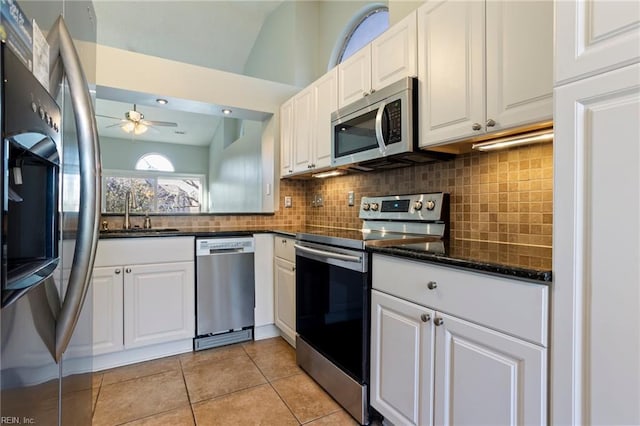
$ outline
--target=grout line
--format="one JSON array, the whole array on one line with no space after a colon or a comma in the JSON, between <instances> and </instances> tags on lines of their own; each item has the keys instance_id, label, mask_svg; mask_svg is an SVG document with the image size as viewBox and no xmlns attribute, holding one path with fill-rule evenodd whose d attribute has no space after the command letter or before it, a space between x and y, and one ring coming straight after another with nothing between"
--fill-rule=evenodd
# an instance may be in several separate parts
<instances>
[{"instance_id":1,"label":"grout line","mask_svg":"<svg viewBox=\"0 0 640 426\"><path fill-rule=\"evenodd\" d=\"M181 358L178 358L178 362L180 367L180 370L184 385L186 394L194 425L197 425L195 414L193 410L193 405L191 401L191 397L189 391L188 385L187 385L183 367Z\"/></svg>"}]
</instances>

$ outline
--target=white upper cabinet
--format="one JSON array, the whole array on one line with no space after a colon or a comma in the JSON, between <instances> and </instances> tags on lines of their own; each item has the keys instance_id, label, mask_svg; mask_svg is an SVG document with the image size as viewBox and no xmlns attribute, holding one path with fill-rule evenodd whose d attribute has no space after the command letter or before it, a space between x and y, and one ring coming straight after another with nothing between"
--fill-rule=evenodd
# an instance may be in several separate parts
<instances>
[{"instance_id":1,"label":"white upper cabinet","mask_svg":"<svg viewBox=\"0 0 640 426\"><path fill-rule=\"evenodd\" d=\"M556 49L554 77L556 84L618 68L640 60L640 2L634 1L555 1L555 25L561 32L561 37L556 37Z\"/></svg>"},{"instance_id":2,"label":"white upper cabinet","mask_svg":"<svg viewBox=\"0 0 640 426\"><path fill-rule=\"evenodd\" d=\"M416 59L417 33L416 13L414 12L390 28L370 43L343 62L338 66L339 76L338 107L341 108L405 77L417 75L417 63Z\"/></svg>"},{"instance_id":3,"label":"white upper cabinet","mask_svg":"<svg viewBox=\"0 0 640 426\"><path fill-rule=\"evenodd\" d=\"M334 68L281 106L281 176L307 173L328 168L331 160L331 114L337 109L338 77L338 69Z\"/></svg>"},{"instance_id":4,"label":"white upper cabinet","mask_svg":"<svg viewBox=\"0 0 640 426\"><path fill-rule=\"evenodd\" d=\"M338 99L339 109L370 94L371 86L371 46L367 45L340 64L338 65L339 75L339 90Z\"/></svg>"},{"instance_id":5,"label":"white upper cabinet","mask_svg":"<svg viewBox=\"0 0 640 426\"><path fill-rule=\"evenodd\" d=\"M371 90L378 90L407 76L417 76L417 25L416 12L413 12L397 23L371 42Z\"/></svg>"},{"instance_id":6,"label":"white upper cabinet","mask_svg":"<svg viewBox=\"0 0 640 426\"><path fill-rule=\"evenodd\" d=\"M331 123L331 114L338 109L338 75L337 68L334 68L314 83L313 86L315 94L315 134L314 143L312 146L313 160L312 164L314 169L328 168L330 166L331 158L332 128Z\"/></svg>"},{"instance_id":7,"label":"white upper cabinet","mask_svg":"<svg viewBox=\"0 0 640 426\"><path fill-rule=\"evenodd\" d=\"M418 9L418 54L420 137L420 145L424 146L469 136L482 131L485 113L484 96L485 73L484 42L484 3L479 1L463 2L452 1L444 2L428 2Z\"/></svg>"},{"instance_id":8,"label":"white upper cabinet","mask_svg":"<svg viewBox=\"0 0 640 426\"><path fill-rule=\"evenodd\" d=\"M280 131L281 135L280 154L280 161L281 177L283 177L293 173L293 163L292 165L293 156L293 98L281 105L280 112Z\"/></svg>"},{"instance_id":9,"label":"white upper cabinet","mask_svg":"<svg viewBox=\"0 0 640 426\"><path fill-rule=\"evenodd\" d=\"M481 2L429 1L418 9L418 65L420 108L420 146L426 146L459 140L552 119L553 4L550 0L529 2L495 1Z\"/></svg>"},{"instance_id":10,"label":"white upper cabinet","mask_svg":"<svg viewBox=\"0 0 640 426\"><path fill-rule=\"evenodd\" d=\"M293 172L299 172L308 171L312 164L311 153L311 147L314 134L315 113L314 112L314 92L313 87L308 87L297 94L294 98L293 155Z\"/></svg>"}]
</instances>

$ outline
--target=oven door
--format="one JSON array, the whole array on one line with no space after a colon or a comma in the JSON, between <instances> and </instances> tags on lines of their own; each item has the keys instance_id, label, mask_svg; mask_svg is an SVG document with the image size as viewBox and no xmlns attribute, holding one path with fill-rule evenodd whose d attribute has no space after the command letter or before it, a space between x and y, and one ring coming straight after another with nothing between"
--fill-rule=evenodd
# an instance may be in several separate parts
<instances>
[{"instance_id":1,"label":"oven door","mask_svg":"<svg viewBox=\"0 0 640 426\"><path fill-rule=\"evenodd\" d=\"M302 339L358 382L365 385L368 381L369 357L369 326L370 284L367 252L357 251L303 242L297 242L296 247L296 331Z\"/></svg>"}]
</instances>

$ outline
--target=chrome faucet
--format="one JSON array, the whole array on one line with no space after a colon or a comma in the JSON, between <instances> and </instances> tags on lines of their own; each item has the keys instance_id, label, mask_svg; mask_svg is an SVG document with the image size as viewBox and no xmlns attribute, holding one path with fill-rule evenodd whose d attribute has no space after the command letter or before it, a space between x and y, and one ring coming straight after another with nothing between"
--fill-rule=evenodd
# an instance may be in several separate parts
<instances>
[{"instance_id":1,"label":"chrome faucet","mask_svg":"<svg viewBox=\"0 0 640 426\"><path fill-rule=\"evenodd\" d=\"M135 196L136 195L131 192L133 191L128 191L125 195L125 214L123 226L123 229L131 229L130 216L130 207L137 208ZM130 206L132 196L133 198L133 206Z\"/></svg>"}]
</instances>

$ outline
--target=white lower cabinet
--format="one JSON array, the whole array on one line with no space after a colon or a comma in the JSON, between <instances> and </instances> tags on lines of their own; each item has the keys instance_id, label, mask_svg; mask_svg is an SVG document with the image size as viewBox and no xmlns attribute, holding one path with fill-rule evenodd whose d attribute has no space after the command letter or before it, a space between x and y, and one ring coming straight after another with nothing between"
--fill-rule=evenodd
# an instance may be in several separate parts
<instances>
[{"instance_id":1,"label":"white lower cabinet","mask_svg":"<svg viewBox=\"0 0 640 426\"><path fill-rule=\"evenodd\" d=\"M275 247L274 298L274 321L283 336L290 344L295 346L296 328L296 289L295 256L294 239L283 237L275 237Z\"/></svg>"},{"instance_id":2,"label":"white lower cabinet","mask_svg":"<svg viewBox=\"0 0 640 426\"><path fill-rule=\"evenodd\" d=\"M124 281L124 345L126 349L183 339L194 338L194 270L192 262L178 262L173 263L125 266Z\"/></svg>"},{"instance_id":3,"label":"white lower cabinet","mask_svg":"<svg viewBox=\"0 0 640 426\"><path fill-rule=\"evenodd\" d=\"M190 350L195 331L195 294L194 239L190 237L158 237L154 238L127 238L103 240L99 241L91 282L93 303L93 344L94 368L99 369L108 368Z\"/></svg>"},{"instance_id":4,"label":"white lower cabinet","mask_svg":"<svg viewBox=\"0 0 640 426\"><path fill-rule=\"evenodd\" d=\"M547 286L489 277L448 268L433 267L427 264L374 255L371 323L371 405L383 415L386 421L396 425L541 425L547 423L547 357L546 338L538 345L535 332L520 336L508 334L473 319L494 318L487 311L501 315L505 323L516 324L520 321L547 323ZM506 284L512 285L511 304L489 304L493 294ZM459 313L456 298L467 300L472 289L482 284L487 297L475 296L472 306ZM545 318L520 318L512 306L528 305L536 312L542 312ZM410 292L408 284L396 282L398 276L421 277L414 280ZM423 301L411 296L413 291L428 295Z\"/></svg>"},{"instance_id":5,"label":"white lower cabinet","mask_svg":"<svg viewBox=\"0 0 640 426\"><path fill-rule=\"evenodd\" d=\"M123 332L123 268L118 266L114 267L97 267L93 269L91 285L93 286L93 354L98 355L121 350L124 348Z\"/></svg>"}]
</instances>

